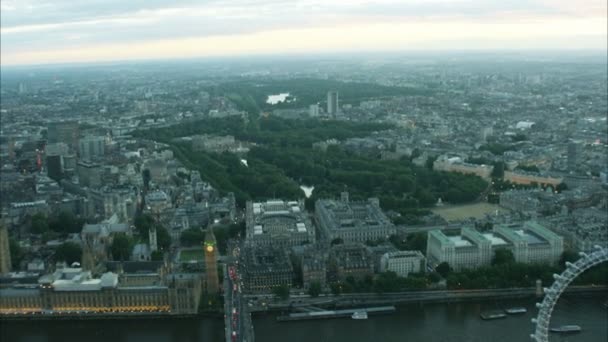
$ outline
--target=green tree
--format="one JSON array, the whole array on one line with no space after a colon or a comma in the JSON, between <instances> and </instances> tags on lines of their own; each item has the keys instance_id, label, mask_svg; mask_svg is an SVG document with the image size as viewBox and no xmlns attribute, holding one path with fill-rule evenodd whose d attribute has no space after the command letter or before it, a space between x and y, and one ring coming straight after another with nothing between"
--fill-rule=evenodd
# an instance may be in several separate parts
<instances>
[{"instance_id":1,"label":"green tree","mask_svg":"<svg viewBox=\"0 0 608 342\"><path fill-rule=\"evenodd\" d=\"M340 283L333 283L331 284L330 285L330 290L333 295L337 295L341 294L342 290L342 287Z\"/></svg>"},{"instance_id":2,"label":"green tree","mask_svg":"<svg viewBox=\"0 0 608 342\"><path fill-rule=\"evenodd\" d=\"M341 238L336 238L331 241L331 246L342 244L344 243L343 239Z\"/></svg>"},{"instance_id":3,"label":"green tree","mask_svg":"<svg viewBox=\"0 0 608 342\"><path fill-rule=\"evenodd\" d=\"M408 235L408 236L406 240L406 248L409 250L418 250L422 252L424 254L426 253L427 241L427 234L425 233L416 233Z\"/></svg>"},{"instance_id":4,"label":"green tree","mask_svg":"<svg viewBox=\"0 0 608 342\"><path fill-rule=\"evenodd\" d=\"M31 224L30 229L33 234L42 234L46 233L49 229L48 219L45 215L40 213L35 213L31 218Z\"/></svg>"},{"instance_id":5,"label":"green tree","mask_svg":"<svg viewBox=\"0 0 608 342\"><path fill-rule=\"evenodd\" d=\"M152 215L148 214L143 214L137 216L134 221L134 225L139 236L143 239L147 239L148 237L148 233L150 229L151 228L156 225L156 221Z\"/></svg>"},{"instance_id":6,"label":"green tree","mask_svg":"<svg viewBox=\"0 0 608 342\"><path fill-rule=\"evenodd\" d=\"M439 274L437 273L439 272L431 272L427 274L427 277L430 283L436 283L440 281L441 279Z\"/></svg>"},{"instance_id":7,"label":"green tree","mask_svg":"<svg viewBox=\"0 0 608 342\"><path fill-rule=\"evenodd\" d=\"M12 268L15 269L19 269L19 267L25 255L23 249L20 245L17 240L11 238L9 241L9 245L10 253Z\"/></svg>"},{"instance_id":8,"label":"green tree","mask_svg":"<svg viewBox=\"0 0 608 342\"><path fill-rule=\"evenodd\" d=\"M516 135L511 137L512 141L517 142L528 140L528 137L524 134L520 133L516 134Z\"/></svg>"},{"instance_id":9,"label":"green tree","mask_svg":"<svg viewBox=\"0 0 608 342\"><path fill-rule=\"evenodd\" d=\"M180 236L180 241L183 245L188 246L194 246L201 245L204 241L204 232L199 229L195 228L191 228L182 232Z\"/></svg>"},{"instance_id":10,"label":"green tree","mask_svg":"<svg viewBox=\"0 0 608 342\"><path fill-rule=\"evenodd\" d=\"M391 271L387 271L379 274L374 284L374 291L378 293L391 292L395 292L400 290L401 288L403 278L398 277L396 273Z\"/></svg>"},{"instance_id":11,"label":"green tree","mask_svg":"<svg viewBox=\"0 0 608 342\"><path fill-rule=\"evenodd\" d=\"M436 267L435 271L445 278L449 273L450 275L451 269L450 265L446 262L442 262Z\"/></svg>"},{"instance_id":12,"label":"green tree","mask_svg":"<svg viewBox=\"0 0 608 342\"><path fill-rule=\"evenodd\" d=\"M421 206L426 207L430 207L434 205L437 201L437 198L428 190L430 189L422 188L418 188L414 194L414 196L419 202Z\"/></svg>"},{"instance_id":13,"label":"green tree","mask_svg":"<svg viewBox=\"0 0 608 342\"><path fill-rule=\"evenodd\" d=\"M285 285L281 285L279 286L273 287L272 292L276 297L282 300L286 300L288 299L290 294L290 290L289 286Z\"/></svg>"},{"instance_id":14,"label":"green tree","mask_svg":"<svg viewBox=\"0 0 608 342\"><path fill-rule=\"evenodd\" d=\"M162 251L156 250L158 251L153 251L151 254L151 260L154 261L162 261L164 258L164 254Z\"/></svg>"},{"instance_id":15,"label":"green tree","mask_svg":"<svg viewBox=\"0 0 608 342\"><path fill-rule=\"evenodd\" d=\"M310 286L309 287L308 294L312 297L318 297L322 290L321 284L318 282L311 282Z\"/></svg>"},{"instance_id":16,"label":"green tree","mask_svg":"<svg viewBox=\"0 0 608 342\"><path fill-rule=\"evenodd\" d=\"M69 265L75 262L80 262L82 257L82 248L78 244L71 242L66 242L56 248L55 253L55 261L65 261Z\"/></svg>"},{"instance_id":17,"label":"green tree","mask_svg":"<svg viewBox=\"0 0 608 342\"><path fill-rule=\"evenodd\" d=\"M171 244L171 238L169 233L165 227L161 226L157 226L156 228L157 238L158 247L159 249L164 251L169 249Z\"/></svg>"},{"instance_id":18,"label":"green tree","mask_svg":"<svg viewBox=\"0 0 608 342\"><path fill-rule=\"evenodd\" d=\"M504 172L505 166L504 162L500 161L493 164L493 171L492 169L491 177L497 179L502 179L504 176Z\"/></svg>"},{"instance_id":19,"label":"green tree","mask_svg":"<svg viewBox=\"0 0 608 342\"><path fill-rule=\"evenodd\" d=\"M492 261L492 265L506 265L515 263L515 259L513 254L512 251L504 248L500 248L495 251Z\"/></svg>"},{"instance_id":20,"label":"green tree","mask_svg":"<svg viewBox=\"0 0 608 342\"><path fill-rule=\"evenodd\" d=\"M573 263L577 261L580 257L579 256L575 251L571 250L564 250L560 258L559 264L562 268L566 268L565 263L568 262Z\"/></svg>"},{"instance_id":21,"label":"green tree","mask_svg":"<svg viewBox=\"0 0 608 342\"><path fill-rule=\"evenodd\" d=\"M515 168L524 171L532 172L536 172L536 173L540 172L539 168L535 165L519 165Z\"/></svg>"},{"instance_id":22,"label":"green tree","mask_svg":"<svg viewBox=\"0 0 608 342\"><path fill-rule=\"evenodd\" d=\"M142 176L144 187L145 190L149 189L149 185L151 178L150 170L148 169L144 169L142 172Z\"/></svg>"},{"instance_id":23,"label":"green tree","mask_svg":"<svg viewBox=\"0 0 608 342\"><path fill-rule=\"evenodd\" d=\"M73 233L79 233L82 229L85 222L83 219L78 218L72 213L68 211L62 211L56 215L51 216L49 219L49 229L55 232L64 234Z\"/></svg>"},{"instance_id":24,"label":"green tree","mask_svg":"<svg viewBox=\"0 0 608 342\"><path fill-rule=\"evenodd\" d=\"M434 163L438 158L438 156L429 156L426 161L425 163L425 167L430 170L434 169L433 168Z\"/></svg>"},{"instance_id":25,"label":"green tree","mask_svg":"<svg viewBox=\"0 0 608 342\"><path fill-rule=\"evenodd\" d=\"M124 233L119 233L114 236L110 249L113 259L118 261L119 260L124 261L130 258L133 247L133 242L131 238Z\"/></svg>"}]
</instances>

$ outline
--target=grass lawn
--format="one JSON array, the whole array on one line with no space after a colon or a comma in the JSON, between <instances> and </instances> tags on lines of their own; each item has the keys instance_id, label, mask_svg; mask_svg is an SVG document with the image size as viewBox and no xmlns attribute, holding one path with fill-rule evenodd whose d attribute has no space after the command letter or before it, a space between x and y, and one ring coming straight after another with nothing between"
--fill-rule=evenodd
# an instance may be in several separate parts
<instances>
[{"instance_id":1,"label":"grass lawn","mask_svg":"<svg viewBox=\"0 0 608 342\"><path fill-rule=\"evenodd\" d=\"M180 251L179 260L180 262L197 261L203 261L204 259L204 254L202 248L197 248L193 249L183 249Z\"/></svg>"},{"instance_id":2,"label":"grass lawn","mask_svg":"<svg viewBox=\"0 0 608 342\"><path fill-rule=\"evenodd\" d=\"M497 205L488 203L478 203L476 204L463 205L455 206L448 206L436 208L432 209L432 212L440 216L448 221L456 221L464 219L471 217L474 217L479 219L483 218L485 214L494 214L498 210L499 214L509 211Z\"/></svg>"}]
</instances>

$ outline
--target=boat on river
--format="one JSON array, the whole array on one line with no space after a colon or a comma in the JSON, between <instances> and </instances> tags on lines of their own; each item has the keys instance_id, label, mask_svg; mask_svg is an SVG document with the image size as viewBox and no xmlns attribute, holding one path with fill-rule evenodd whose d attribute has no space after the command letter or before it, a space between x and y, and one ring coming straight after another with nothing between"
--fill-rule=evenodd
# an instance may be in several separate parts
<instances>
[{"instance_id":1,"label":"boat on river","mask_svg":"<svg viewBox=\"0 0 608 342\"><path fill-rule=\"evenodd\" d=\"M504 312L496 310L492 311L482 312L480 315L480 317L484 320L489 320L505 318L506 316L506 314Z\"/></svg>"},{"instance_id":2,"label":"boat on river","mask_svg":"<svg viewBox=\"0 0 608 342\"><path fill-rule=\"evenodd\" d=\"M523 307L511 307L513 308L509 308L505 309L505 312L508 314L522 314L527 312L527 309Z\"/></svg>"},{"instance_id":3,"label":"boat on river","mask_svg":"<svg viewBox=\"0 0 608 342\"><path fill-rule=\"evenodd\" d=\"M580 326L576 325L565 325L558 327L554 327L550 328L551 333L552 332L559 333L574 333L579 332L582 330Z\"/></svg>"},{"instance_id":4,"label":"boat on river","mask_svg":"<svg viewBox=\"0 0 608 342\"><path fill-rule=\"evenodd\" d=\"M351 318L357 320L363 320L368 319L368 316L366 311L357 311L352 314Z\"/></svg>"}]
</instances>

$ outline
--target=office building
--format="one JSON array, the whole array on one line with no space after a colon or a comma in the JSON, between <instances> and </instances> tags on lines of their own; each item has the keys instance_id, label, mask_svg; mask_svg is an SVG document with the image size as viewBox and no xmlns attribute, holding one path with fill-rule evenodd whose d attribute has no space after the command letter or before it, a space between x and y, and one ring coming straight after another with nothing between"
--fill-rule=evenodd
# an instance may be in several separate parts
<instances>
[{"instance_id":1,"label":"office building","mask_svg":"<svg viewBox=\"0 0 608 342\"><path fill-rule=\"evenodd\" d=\"M91 210L100 215L105 219L109 219L115 216L120 222L126 222L132 219L135 214L138 195L137 193L137 189L133 187L109 187L105 186L100 188L88 190L88 198L91 204Z\"/></svg>"},{"instance_id":2,"label":"office building","mask_svg":"<svg viewBox=\"0 0 608 342\"><path fill-rule=\"evenodd\" d=\"M531 214L535 213L541 209L542 207L539 197L542 193L539 189L525 189L521 190L512 190L501 192L499 196L499 202L500 206L516 212Z\"/></svg>"},{"instance_id":3,"label":"office building","mask_svg":"<svg viewBox=\"0 0 608 342\"><path fill-rule=\"evenodd\" d=\"M350 277L360 280L368 276L373 276L373 258L368 248L364 245L360 243L346 243L332 246L329 259L329 269L333 279L343 281Z\"/></svg>"},{"instance_id":4,"label":"office building","mask_svg":"<svg viewBox=\"0 0 608 342\"><path fill-rule=\"evenodd\" d=\"M88 136L80 139L78 152L81 160L93 160L100 157L103 157L105 152L105 137L101 136Z\"/></svg>"},{"instance_id":5,"label":"office building","mask_svg":"<svg viewBox=\"0 0 608 342\"><path fill-rule=\"evenodd\" d=\"M327 258L328 256L324 249L314 246L316 247L309 248L303 253L301 261L302 280L303 282L304 288L308 289L312 283L317 283L324 287L327 281Z\"/></svg>"},{"instance_id":6,"label":"office building","mask_svg":"<svg viewBox=\"0 0 608 342\"><path fill-rule=\"evenodd\" d=\"M144 165L144 169L148 169L150 173L150 180L158 184L165 182L169 176L167 166L167 162L160 158L157 158L146 161Z\"/></svg>"},{"instance_id":7,"label":"office building","mask_svg":"<svg viewBox=\"0 0 608 342\"><path fill-rule=\"evenodd\" d=\"M380 272L384 272L391 271L402 277L406 277L411 273L426 272L426 259L420 251L399 251L384 254L381 259L380 264Z\"/></svg>"},{"instance_id":8,"label":"office building","mask_svg":"<svg viewBox=\"0 0 608 342\"><path fill-rule=\"evenodd\" d=\"M309 116L314 118L319 116L319 105L317 104L313 104L309 106Z\"/></svg>"},{"instance_id":9,"label":"office building","mask_svg":"<svg viewBox=\"0 0 608 342\"><path fill-rule=\"evenodd\" d=\"M448 236L439 230L429 231L427 241L427 257L430 264L434 267L443 262L447 262L451 268L457 271L475 268L482 266L489 265L491 261L491 242L480 233L472 228L462 228L460 235L454 235Z\"/></svg>"},{"instance_id":10,"label":"office building","mask_svg":"<svg viewBox=\"0 0 608 342\"><path fill-rule=\"evenodd\" d=\"M45 149L46 161L45 166L46 164L47 173L49 177L56 181L60 181L63 177L64 172L66 168L66 159L69 155L69 146L65 143L59 142L61 143L53 143L47 144Z\"/></svg>"},{"instance_id":11,"label":"office building","mask_svg":"<svg viewBox=\"0 0 608 342\"><path fill-rule=\"evenodd\" d=\"M327 114L331 116L335 116L338 113L339 109L339 105L338 92L336 91L329 91L327 94Z\"/></svg>"},{"instance_id":12,"label":"office building","mask_svg":"<svg viewBox=\"0 0 608 342\"><path fill-rule=\"evenodd\" d=\"M301 245L306 242L311 243L315 243L315 232L304 208L304 201L298 201L269 200L265 202L254 202L248 201L246 204L246 235L247 243L256 246L280 246L287 247Z\"/></svg>"},{"instance_id":13,"label":"office building","mask_svg":"<svg viewBox=\"0 0 608 342\"><path fill-rule=\"evenodd\" d=\"M443 155L433 162L433 170L439 171L450 172L456 172L466 174L471 174L476 175L484 179L489 180L491 176L493 170L493 166L489 165L478 165L474 164L464 163L460 157L450 157Z\"/></svg>"},{"instance_id":14,"label":"office building","mask_svg":"<svg viewBox=\"0 0 608 342\"><path fill-rule=\"evenodd\" d=\"M66 143L69 147L75 151L78 147L79 134L79 123L76 121L61 121L59 122L52 122L48 124L47 129L47 141L49 144L56 143Z\"/></svg>"},{"instance_id":15,"label":"office building","mask_svg":"<svg viewBox=\"0 0 608 342\"><path fill-rule=\"evenodd\" d=\"M244 273L245 286L248 292L258 293L269 292L275 287L280 286L286 286L291 287L294 275L291 263L285 249L271 246L259 247L247 246L242 251L244 258L247 262Z\"/></svg>"},{"instance_id":16,"label":"office building","mask_svg":"<svg viewBox=\"0 0 608 342\"><path fill-rule=\"evenodd\" d=\"M96 188L101 187L102 183L102 173L103 171L101 165L93 163L86 161L79 161L77 164L77 172L80 186L85 187Z\"/></svg>"},{"instance_id":17,"label":"office building","mask_svg":"<svg viewBox=\"0 0 608 342\"><path fill-rule=\"evenodd\" d=\"M563 177L557 176L544 175L537 173L521 171L504 171L504 180L516 184L530 185L532 184L545 185L549 185L555 188L558 185L563 182Z\"/></svg>"},{"instance_id":18,"label":"office building","mask_svg":"<svg viewBox=\"0 0 608 342\"><path fill-rule=\"evenodd\" d=\"M63 156L59 155L47 155L46 161L47 171L48 177L58 182L63 178L64 167L63 166Z\"/></svg>"},{"instance_id":19,"label":"office building","mask_svg":"<svg viewBox=\"0 0 608 342\"><path fill-rule=\"evenodd\" d=\"M52 274L42 276L32 287L8 288L0 289L0 315L34 315L43 313L54 316L79 315L77 316L98 315L112 316L131 313L161 315L192 315L197 313L201 295L201 274L169 274L164 277L160 275L142 277L141 273L133 274L138 282L127 280L128 276L122 273L106 272L99 278L93 277L91 273L80 268L63 267L58 269Z\"/></svg>"},{"instance_id":20,"label":"office building","mask_svg":"<svg viewBox=\"0 0 608 342\"><path fill-rule=\"evenodd\" d=\"M494 228L494 234L498 235L507 241L511 246L514 257L516 262L527 263L544 263L553 265L557 264L563 252L563 238L542 225L534 221L529 221L520 226L509 226L501 225Z\"/></svg>"},{"instance_id":21,"label":"office building","mask_svg":"<svg viewBox=\"0 0 608 342\"><path fill-rule=\"evenodd\" d=\"M66 143L60 142L58 143L48 143L45 148L45 153L47 156L54 155L66 156L70 153L69 151L69 147Z\"/></svg>"},{"instance_id":22,"label":"office building","mask_svg":"<svg viewBox=\"0 0 608 342\"><path fill-rule=\"evenodd\" d=\"M396 232L396 228L380 208L378 199L372 197L367 201L350 201L348 192L342 192L340 200L333 200L327 199L317 200L315 204L315 216L321 232L327 241L331 241L335 239L341 239L345 242L357 242L376 241L380 239L387 239Z\"/></svg>"},{"instance_id":23,"label":"office building","mask_svg":"<svg viewBox=\"0 0 608 342\"><path fill-rule=\"evenodd\" d=\"M568 143L567 150L567 161L568 171L572 172L576 170L578 161L578 146L575 142L571 141Z\"/></svg>"},{"instance_id":24,"label":"office building","mask_svg":"<svg viewBox=\"0 0 608 342\"><path fill-rule=\"evenodd\" d=\"M563 251L563 238L555 234L545 227L533 221L529 221L521 225L514 225L508 226L502 225L496 226L491 233L481 233L472 228L463 228L459 235L447 235L438 230L429 232L427 242L427 258L433 267L443 262L447 262L454 270L470 269L489 265L497 249L506 249L511 251L516 262L525 263L535 263L556 264L559 260Z\"/></svg>"}]
</instances>

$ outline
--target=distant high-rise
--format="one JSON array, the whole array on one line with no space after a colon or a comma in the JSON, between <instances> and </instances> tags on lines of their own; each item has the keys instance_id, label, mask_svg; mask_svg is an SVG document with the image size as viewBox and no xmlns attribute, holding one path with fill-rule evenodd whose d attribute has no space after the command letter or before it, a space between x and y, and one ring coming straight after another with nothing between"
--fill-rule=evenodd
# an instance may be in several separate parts
<instances>
[{"instance_id":1,"label":"distant high-rise","mask_svg":"<svg viewBox=\"0 0 608 342\"><path fill-rule=\"evenodd\" d=\"M493 135L493 128L491 127L486 127L482 129L482 139L483 141L487 141L489 137Z\"/></svg>"},{"instance_id":2,"label":"distant high-rise","mask_svg":"<svg viewBox=\"0 0 608 342\"><path fill-rule=\"evenodd\" d=\"M48 124L47 131L47 143L57 143L62 142L67 144L74 150L78 148L79 130L79 123L76 121L63 121L61 122L52 122Z\"/></svg>"},{"instance_id":3,"label":"distant high-rise","mask_svg":"<svg viewBox=\"0 0 608 342\"><path fill-rule=\"evenodd\" d=\"M67 157L69 154L69 146L65 143L48 143L45 148L46 160L46 164L47 172L49 177L56 181L60 181L63 177L63 173L65 169L65 162L64 157Z\"/></svg>"},{"instance_id":4,"label":"distant high-rise","mask_svg":"<svg viewBox=\"0 0 608 342\"><path fill-rule=\"evenodd\" d=\"M0 224L0 274L4 274L10 272L11 268L11 263L10 250L8 232L7 228L3 225Z\"/></svg>"},{"instance_id":5,"label":"distant high-rise","mask_svg":"<svg viewBox=\"0 0 608 342\"><path fill-rule=\"evenodd\" d=\"M64 169L63 164L64 164L63 160L63 156L59 155L48 155L46 159L47 173L50 178L54 180L59 182L63 177L63 173Z\"/></svg>"},{"instance_id":6,"label":"distant high-rise","mask_svg":"<svg viewBox=\"0 0 608 342\"><path fill-rule=\"evenodd\" d=\"M204 246L205 264L206 268L207 292L209 294L217 294L219 290L219 284L217 266L217 252L216 239L213 233L213 229L209 227L206 232L205 237Z\"/></svg>"},{"instance_id":7,"label":"distant high-rise","mask_svg":"<svg viewBox=\"0 0 608 342\"><path fill-rule=\"evenodd\" d=\"M327 94L327 111L328 115L336 115L338 111L339 105L338 92L336 91L329 91Z\"/></svg>"},{"instance_id":8,"label":"distant high-rise","mask_svg":"<svg viewBox=\"0 0 608 342\"><path fill-rule=\"evenodd\" d=\"M576 143L571 141L568 145L567 152L567 161L568 171L572 171L576 170L577 166L578 158L578 147Z\"/></svg>"},{"instance_id":9,"label":"distant high-rise","mask_svg":"<svg viewBox=\"0 0 608 342\"><path fill-rule=\"evenodd\" d=\"M79 141L79 155L80 159L87 160L92 160L93 158L103 156L105 152L105 138L101 136L87 136Z\"/></svg>"},{"instance_id":10,"label":"distant high-rise","mask_svg":"<svg viewBox=\"0 0 608 342\"><path fill-rule=\"evenodd\" d=\"M318 117L319 115L319 105L317 104L313 104L309 106L309 116L312 117Z\"/></svg>"},{"instance_id":11,"label":"distant high-rise","mask_svg":"<svg viewBox=\"0 0 608 342\"><path fill-rule=\"evenodd\" d=\"M10 137L8 143L8 155L10 159L16 158L15 157L15 139L12 137Z\"/></svg>"}]
</instances>

